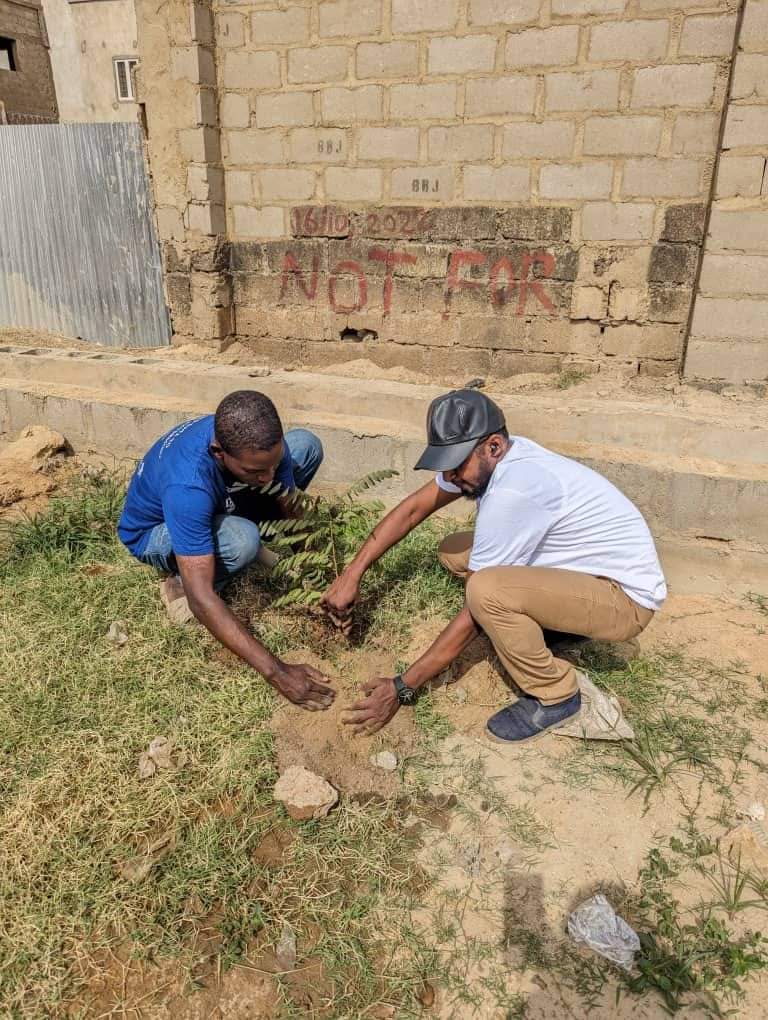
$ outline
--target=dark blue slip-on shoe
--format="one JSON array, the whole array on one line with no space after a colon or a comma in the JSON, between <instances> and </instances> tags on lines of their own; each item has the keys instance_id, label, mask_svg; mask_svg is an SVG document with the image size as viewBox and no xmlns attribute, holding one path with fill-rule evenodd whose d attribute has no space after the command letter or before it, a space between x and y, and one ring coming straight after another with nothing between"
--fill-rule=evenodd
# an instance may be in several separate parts
<instances>
[{"instance_id":1,"label":"dark blue slip-on shoe","mask_svg":"<svg viewBox=\"0 0 768 1020\"><path fill-rule=\"evenodd\" d=\"M486 735L497 742L520 744L534 740L577 716L581 710L581 693L577 691L572 697L563 702L553 705L543 705L538 699L528 696L499 711L488 720L486 728Z\"/></svg>"}]
</instances>

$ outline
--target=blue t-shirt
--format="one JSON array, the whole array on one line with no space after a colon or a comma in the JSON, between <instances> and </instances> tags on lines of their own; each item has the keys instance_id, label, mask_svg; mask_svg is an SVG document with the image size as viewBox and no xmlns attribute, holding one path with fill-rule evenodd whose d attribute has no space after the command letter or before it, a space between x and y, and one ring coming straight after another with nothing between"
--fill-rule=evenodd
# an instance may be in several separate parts
<instances>
[{"instance_id":1,"label":"blue t-shirt","mask_svg":"<svg viewBox=\"0 0 768 1020\"><path fill-rule=\"evenodd\" d=\"M152 528L164 523L168 528L174 553L183 556L214 554L213 521L215 516L233 512L234 504L230 494L247 487L229 475L209 451L214 438L214 415L209 415L177 426L155 443L139 464L130 483L118 527L119 538L135 556L142 556ZM287 489L295 488L292 457L284 443L284 453L273 480Z\"/></svg>"}]
</instances>

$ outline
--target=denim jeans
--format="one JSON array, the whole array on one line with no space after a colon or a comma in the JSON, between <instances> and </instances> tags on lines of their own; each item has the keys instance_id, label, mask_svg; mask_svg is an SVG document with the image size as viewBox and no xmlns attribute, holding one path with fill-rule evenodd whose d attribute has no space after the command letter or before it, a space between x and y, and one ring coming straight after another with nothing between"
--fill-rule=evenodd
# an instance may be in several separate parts
<instances>
[{"instance_id":1,"label":"denim jeans","mask_svg":"<svg viewBox=\"0 0 768 1020\"><path fill-rule=\"evenodd\" d=\"M262 509L261 521L273 516L256 495L247 517L236 514L215 516L213 529L215 568L214 588L219 591L238 573L247 567L257 556L261 542L257 524L250 517L258 512L257 507ZM320 440L312 433L305 429L296 429L286 432L284 439L293 462L294 477L298 488L304 491L313 479L323 460L323 449ZM152 529L145 550L139 558L141 562L154 567L163 573L178 574L178 568L172 548L170 533L164 523Z\"/></svg>"}]
</instances>

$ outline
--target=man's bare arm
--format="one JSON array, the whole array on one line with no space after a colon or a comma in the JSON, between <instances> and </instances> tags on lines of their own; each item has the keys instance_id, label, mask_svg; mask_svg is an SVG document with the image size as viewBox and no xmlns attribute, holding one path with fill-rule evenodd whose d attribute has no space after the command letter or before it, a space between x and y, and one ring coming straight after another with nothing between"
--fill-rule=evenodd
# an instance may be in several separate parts
<instances>
[{"instance_id":1,"label":"man's bare arm","mask_svg":"<svg viewBox=\"0 0 768 1020\"><path fill-rule=\"evenodd\" d=\"M437 676L458 657L480 632L466 605L440 634L426 652L401 675L406 686L416 689ZM343 722L355 727L355 733L374 733L390 721L400 707L392 678L378 677L363 686L368 697L353 704Z\"/></svg>"},{"instance_id":2,"label":"man's bare arm","mask_svg":"<svg viewBox=\"0 0 768 1020\"><path fill-rule=\"evenodd\" d=\"M349 621L351 610L358 596L360 581L368 568L388 550L402 539L434 512L456 501L461 494L443 491L433 480L410 495L384 517L375 527L354 558L328 590L323 599L323 604L333 619L343 627Z\"/></svg>"},{"instance_id":3,"label":"man's bare arm","mask_svg":"<svg viewBox=\"0 0 768 1020\"><path fill-rule=\"evenodd\" d=\"M335 693L320 672L308 665L289 665L276 658L258 641L251 635L214 590L215 560L213 555L198 556L177 556L177 563L190 608L195 616L218 641L264 676L267 681L291 701L309 710L325 709L332 703Z\"/></svg>"}]
</instances>

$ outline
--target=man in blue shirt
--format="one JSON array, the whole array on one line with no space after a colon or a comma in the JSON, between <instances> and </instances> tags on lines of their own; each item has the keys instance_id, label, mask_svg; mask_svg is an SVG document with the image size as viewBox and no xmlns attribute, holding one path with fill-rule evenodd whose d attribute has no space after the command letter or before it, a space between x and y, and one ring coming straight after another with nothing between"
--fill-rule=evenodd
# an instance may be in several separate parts
<instances>
[{"instance_id":1,"label":"man in blue shirt","mask_svg":"<svg viewBox=\"0 0 768 1020\"><path fill-rule=\"evenodd\" d=\"M297 487L305 490L323 460L321 441L307 430L297 429L285 433L273 402L261 392L242 390L227 395L213 414L180 425L158 440L140 462L130 484L118 528L119 538L137 559L171 575L163 584L163 599L170 608L185 599L192 614L224 645L258 671L286 698L308 710L328 709L335 695L324 675L309 665L285 664L270 653L240 622L217 593L260 554L260 536L256 521L297 514L288 494ZM278 482L284 491L275 497L264 496L260 489Z\"/></svg>"}]
</instances>

